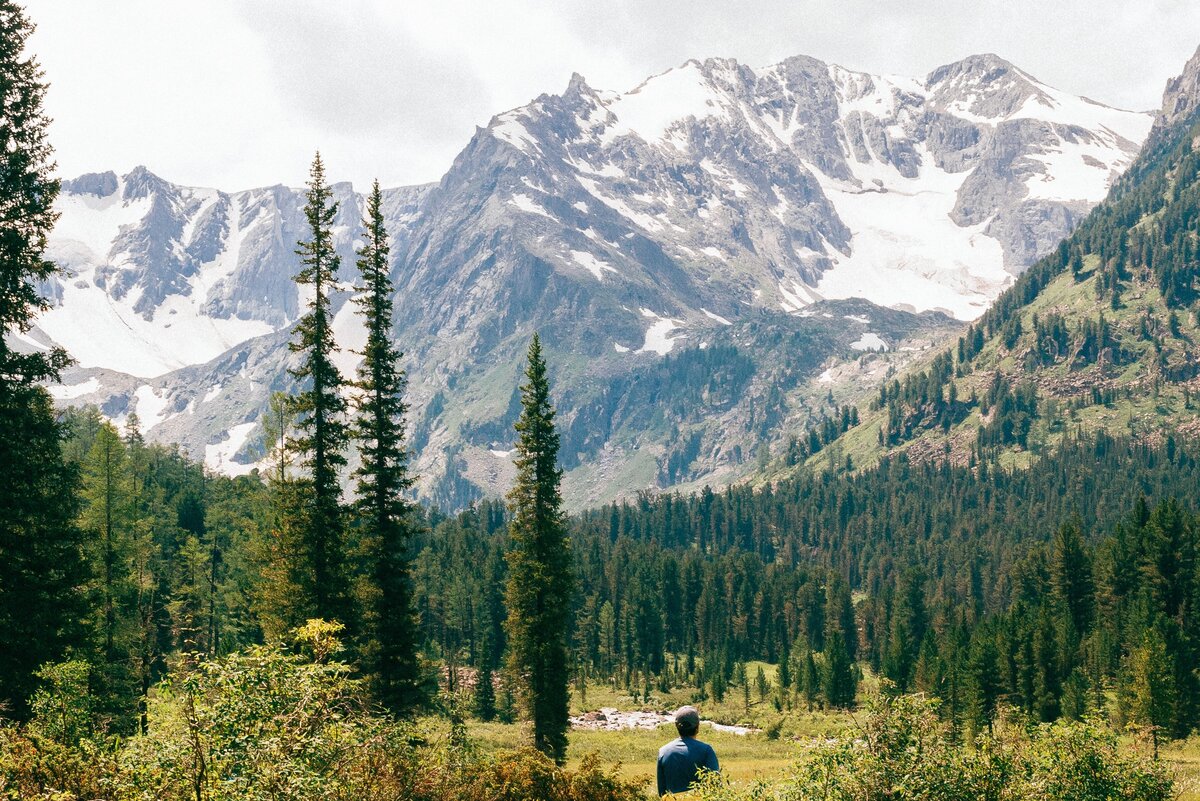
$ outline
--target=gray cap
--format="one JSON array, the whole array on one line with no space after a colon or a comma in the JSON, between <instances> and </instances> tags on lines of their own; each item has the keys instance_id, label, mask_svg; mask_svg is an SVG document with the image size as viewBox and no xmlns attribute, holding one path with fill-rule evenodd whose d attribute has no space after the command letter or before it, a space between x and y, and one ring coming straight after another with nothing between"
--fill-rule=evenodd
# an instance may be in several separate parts
<instances>
[{"instance_id":1,"label":"gray cap","mask_svg":"<svg viewBox=\"0 0 1200 801\"><path fill-rule=\"evenodd\" d=\"M682 723L689 728L698 728L700 721L699 711L693 706L687 705L679 708L674 715L674 722L677 724Z\"/></svg>"}]
</instances>

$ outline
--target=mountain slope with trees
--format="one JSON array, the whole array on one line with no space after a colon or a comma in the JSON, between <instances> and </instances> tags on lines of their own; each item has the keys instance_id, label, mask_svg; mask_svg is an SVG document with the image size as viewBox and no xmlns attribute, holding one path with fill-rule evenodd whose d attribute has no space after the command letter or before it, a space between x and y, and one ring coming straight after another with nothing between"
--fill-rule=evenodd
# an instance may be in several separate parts
<instances>
[{"instance_id":1,"label":"mountain slope with trees","mask_svg":"<svg viewBox=\"0 0 1200 801\"><path fill-rule=\"evenodd\" d=\"M808 459L809 468L842 470L868 467L887 455L905 451L912 459L948 459L957 464L974 464L986 456L1001 455L1006 463L1026 464L1073 435L1101 430L1153 441L1200 434L1200 149L1197 139L1196 76L1200 68L1200 52L1167 90L1161 112L1141 155L1112 188L1109 196L1049 255L1039 261L949 348L918 368L883 384L857 424L837 439L822 456Z\"/></svg>"},{"instance_id":2,"label":"mountain slope with trees","mask_svg":"<svg viewBox=\"0 0 1200 801\"><path fill-rule=\"evenodd\" d=\"M1166 91L1162 108L1144 150L1102 203L1051 253L1034 265L947 349L919 367L881 384L872 403L860 405L860 422L833 441L821 456L808 458L809 469L860 470L891 454L905 451L912 459L947 459L956 464L974 464L998 453L1007 464L1028 464L1072 435L1099 430L1151 440L1200 434L1200 157L1194 83L1200 67L1200 53ZM799 469L791 464L775 464L775 476Z\"/></svg>"}]
</instances>

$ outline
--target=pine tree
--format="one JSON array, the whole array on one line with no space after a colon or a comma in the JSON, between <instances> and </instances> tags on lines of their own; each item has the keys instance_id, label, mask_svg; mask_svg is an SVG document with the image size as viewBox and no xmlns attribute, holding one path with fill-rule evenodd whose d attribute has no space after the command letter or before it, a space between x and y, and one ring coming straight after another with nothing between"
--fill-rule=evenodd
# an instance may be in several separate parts
<instances>
[{"instance_id":1,"label":"pine tree","mask_svg":"<svg viewBox=\"0 0 1200 801\"><path fill-rule=\"evenodd\" d=\"M61 659L67 646L81 643L82 628L76 624L84 615L78 590L85 577L80 530L75 526L77 473L62 460L63 429L56 421L49 395L35 382L56 379L69 360L61 349L23 354L12 349L10 334L27 331L38 313L47 306L37 287L58 271L44 256L47 238L57 218L53 205L59 190L47 134L48 121L42 107L46 88L40 66L24 49L34 27L17 3L0 0L0 301L0 462L5 472L0 488L0 700L14 716L24 716L39 663Z\"/></svg>"},{"instance_id":2,"label":"pine tree","mask_svg":"<svg viewBox=\"0 0 1200 801\"><path fill-rule=\"evenodd\" d=\"M52 208L61 186L53 176L52 149L47 137L48 120L42 108L46 87L42 70L34 58L24 53L26 41L34 27L17 3L0 0L0 113L0 235L0 391L31 386L40 380L55 379L70 360L59 347L46 352L22 353L11 349L7 334L28 331L37 313L49 307L37 288L59 270L44 256L47 240L59 214Z\"/></svg>"},{"instance_id":3,"label":"pine tree","mask_svg":"<svg viewBox=\"0 0 1200 801\"><path fill-rule=\"evenodd\" d=\"M1066 612L1071 622L1075 636L1080 637L1090 628L1095 592L1090 559L1085 551L1078 523L1073 521L1061 527L1056 535L1053 565L1053 589L1056 600Z\"/></svg>"},{"instance_id":4,"label":"pine tree","mask_svg":"<svg viewBox=\"0 0 1200 801\"><path fill-rule=\"evenodd\" d=\"M488 722L497 717L497 707L494 686L493 656L490 639L485 636L483 647L477 672L473 701L473 712L481 721Z\"/></svg>"},{"instance_id":5,"label":"pine tree","mask_svg":"<svg viewBox=\"0 0 1200 801\"><path fill-rule=\"evenodd\" d=\"M785 649L779 663L777 677L777 684L781 690L788 690L792 685L792 680L790 664L791 659L788 653L789 649Z\"/></svg>"},{"instance_id":6,"label":"pine tree","mask_svg":"<svg viewBox=\"0 0 1200 801\"><path fill-rule=\"evenodd\" d=\"M888 646L883 665L884 674L894 682L899 691L905 692L909 689L919 649L924 638L927 625L927 616L921 575L910 571L902 576L897 594L896 605L892 615Z\"/></svg>"},{"instance_id":7,"label":"pine tree","mask_svg":"<svg viewBox=\"0 0 1200 801\"><path fill-rule=\"evenodd\" d=\"M268 640L278 641L316 614L304 590L311 582L303 545L304 524L303 485L296 475L295 456L290 446L295 426L295 415L291 398L282 392L272 393L267 411L262 418L264 448L267 454L266 482L269 504L266 529L254 544L254 555L259 575L255 583L253 604L256 618Z\"/></svg>"},{"instance_id":8,"label":"pine tree","mask_svg":"<svg viewBox=\"0 0 1200 801\"><path fill-rule=\"evenodd\" d=\"M554 425L555 413L550 400L547 372L539 337L535 332L529 347L525 384L521 386L522 413L517 423L517 478L509 497L513 517L510 527L511 549L508 556L510 570L507 588L507 628L511 674L519 680L523 707L533 722L534 746L560 763L565 759L569 696L568 681L569 638L574 577L560 490L561 472L557 464L559 437Z\"/></svg>"},{"instance_id":9,"label":"pine tree","mask_svg":"<svg viewBox=\"0 0 1200 801\"><path fill-rule=\"evenodd\" d=\"M1131 720L1148 728L1152 735L1155 757L1158 753L1159 732L1171 730L1177 689L1166 641L1158 627L1154 626L1144 632L1141 644L1129 655L1126 690L1128 715Z\"/></svg>"},{"instance_id":10,"label":"pine tree","mask_svg":"<svg viewBox=\"0 0 1200 801\"><path fill-rule=\"evenodd\" d=\"M36 683L34 672L43 664L62 660L68 647L85 645L86 594L79 591L88 577L82 554L83 534L77 524L79 471L63 459L61 450L63 433L48 394L39 387L7 387L0 390L0 464L4 465L4 480L0 482L0 701L8 715L23 718Z\"/></svg>"},{"instance_id":11,"label":"pine tree","mask_svg":"<svg viewBox=\"0 0 1200 801\"><path fill-rule=\"evenodd\" d=\"M764 668L760 665L757 670L755 678L755 688L758 695L760 704L765 701L770 689L770 686L765 674Z\"/></svg>"},{"instance_id":12,"label":"pine tree","mask_svg":"<svg viewBox=\"0 0 1200 801\"><path fill-rule=\"evenodd\" d=\"M338 471L347 464L344 453L349 437L345 401L340 392L346 384L332 358L338 349L334 338L329 294L334 288L340 260L334 248L332 230L337 208L325 178L324 166L318 152L312 163L305 210L310 239L298 243L297 254L301 256L302 268L295 278L298 285L311 287L312 293L306 312L295 325L296 341L289 343L290 350L303 356L302 364L289 372L307 387L293 398L300 433L289 444L307 472L301 484L305 511L301 536L305 572L300 583L313 617L341 622L354 631L345 556L345 519Z\"/></svg>"},{"instance_id":13,"label":"pine tree","mask_svg":"<svg viewBox=\"0 0 1200 801\"><path fill-rule=\"evenodd\" d=\"M410 542L413 536L414 510L405 496L414 482L407 469L408 456L405 446L406 372L398 366L401 354L393 344L392 320L392 286L389 276L389 250L378 181L374 182L367 204L366 239L357 263L362 281L357 298L368 334L356 385L358 391L355 432L363 462L357 472L357 506L371 578L371 602L363 632L380 702L397 713L421 703L419 663L417 657L417 621L413 607L410 568Z\"/></svg>"},{"instance_id":14,"label":"pine tree","mask_svg":"<svg viewBox=\"0 0 1200 801\"><path fill-rule=\"evenodd\" d=\"M710 688L712 697L716 703L723 703L727 686L723 671L718 669L713 672L710 681Z\"/></svg>"},{"instance_id":15,"label":"pine tree","mask_svg":"<svg viewBox=\"0 0 1200 801\"><path fill-rule=\"evenodd\" d=\"M110 424L104 424L100 429L83 468L81 527L88 535L94 581L91 589L92 603L95 613L93 628L99 655L99 677L103 684L103 689L118 711L134 697L133 650L139 632L133 615L137 593L136 579L131 568L135 557L135 526L134 479L125 445L116 429Z\"/></svg>"},{"instance_id":16,"label":"pine tree","mask_svg":"<svg viewBox=\"0 0 1200 801\"><path fill-rule=\"evenodd\" d=\"M971 647L966 670L965 704L968 729L973 734L977 734L986 728L990 731L1002 688L998 665L999 657L998 650L991 636L984 635L975 639Z\"/></svg>"},{"instance_id":17,"label":"pine tree","mask_svg":"<svg viewBox=\"0 0 1200 801\"><path fill-rule=\"evenodd\" d=\"M853 706L857 690L857 683L853 664L850 659L844 638L840 630L835 630L826 641L824 654L822 682L825 697L831 707L846 708Z\"/></svg>"},{"instance_id":18,"label":"pine tree","mask_svg":"<svg viewBox=\"0 0 1200 801\"><path fill-rule=\"evenodd\" d=\"M812 711L815 703L821 694L821 684L820 675L812 651L806 649L802 660L801 687L808 711Z\"/></svg>"}]
</instances>

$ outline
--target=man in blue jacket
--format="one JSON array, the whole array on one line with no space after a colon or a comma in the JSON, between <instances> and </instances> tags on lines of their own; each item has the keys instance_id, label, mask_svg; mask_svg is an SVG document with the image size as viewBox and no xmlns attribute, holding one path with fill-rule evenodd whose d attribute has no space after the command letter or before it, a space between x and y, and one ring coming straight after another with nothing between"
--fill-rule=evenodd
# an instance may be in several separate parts
<instances>
[{"instance_id":1,"label":"man in blue jacket","mask_svg":"<svg viewBox=\"0 0 1200 801\"><path fill-rule=\"evenodd\" d=\"M674 722L680 736L662 747L659 752L657 764L657 786L659 797L671 793L686 793L702 768L714 772L719 771L718 759L712 747L696 739L700 723L699 713L695 707L685 706L677 710L674 716Z\"/></svg>"}]
</instances>

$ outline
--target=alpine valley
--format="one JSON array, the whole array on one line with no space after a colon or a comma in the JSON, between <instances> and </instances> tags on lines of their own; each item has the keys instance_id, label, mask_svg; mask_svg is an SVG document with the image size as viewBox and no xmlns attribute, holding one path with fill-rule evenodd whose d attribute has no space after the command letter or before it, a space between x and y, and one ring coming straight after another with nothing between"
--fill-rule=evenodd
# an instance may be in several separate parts
<instances>
[{"instance_id":1,"label":"alpine valley","mask_svg":"<svg viewBox=\"0 0 1200 801\"><path fill-rule=\"evenodd\" d=\"M939 409L879 396L884 381L957 341L989 336L971 351L980 378L966 377L957 397L992 397L994 365L1039 364L1064 387L1078 376L1071 364L1142 364L1133 343L1070 349L1070 333L1051 357L1032 347L1096 305L1118 307L1109 284L1063 299L1075 282L1105 283L1107 251L1080 234L1059 247L1135 159L1155 122L1155 115L1114 109L1052 89L996 55L979 55L936 69L924 79L870 75L800 56L758 70L724 58L687 62L621 94L593 89L577 74L563 92L498 115L474 135L438 184L386 189L383 203L391 236L397 336L410 372L410 439L421 497L451 509L503 491L512 480L511 450L522 352L533 330L541 332L554 373L567 504L578 509L644 490L727 482L782 460L792 436L814 425L850 430L838 453L869 461L927 429L943 432L927 449L951 449L992 418L954 406L943 428ZM125 175L89 174L64 182L49 257L66 271L44 289L54 306L20 342L30 350L61 344L77 361L51 393L63 404L95 404L114 421L135 413L148 439L179 444L217 472L247 473L263 455L260 421L272 391L289 389L289 330L305 303L293 282L304 225L302 189L279 186L234 192L179 186L140 167ZM365 337L351 299L364 200L349 184L335 184L342 289L334 299L340 370L351 376ZM1135 333L1160 285L1147 277L1110 323ZM1017 318L993 302L1007 289L1036 283L1041 308ZM1186 103L1195 64L1168 91L1168 103ZM1065 271L1019 279L1046 254ZM1189 358L1168 342L1159 349L1164 370ZM1164 111L1155 130L1161 150L1171 123Z\"/></svg>"}]
</instances>

